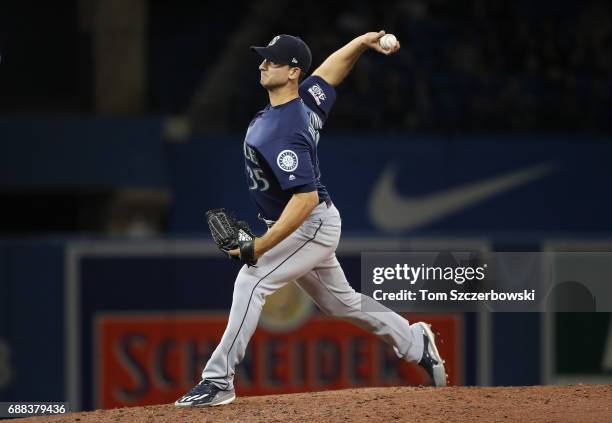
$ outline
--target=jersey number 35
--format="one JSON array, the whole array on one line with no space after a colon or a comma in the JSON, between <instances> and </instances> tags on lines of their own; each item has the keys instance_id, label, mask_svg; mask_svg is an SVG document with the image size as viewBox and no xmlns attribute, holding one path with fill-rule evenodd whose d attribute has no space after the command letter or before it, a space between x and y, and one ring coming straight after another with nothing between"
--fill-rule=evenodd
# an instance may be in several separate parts
<instances>
[{"instance_id":1,"label":"jersey number 35","mask_svg":"<svg viewBox=\"0 0 612 423\"><path fill-rule=\"evenodd\" d=\"M248 166L246 166L247 171L251 182L249 186L249 190L254 190L258 189L261 191L266 191L269 187L269 183L264 176L263 170L258 168L252 169Z\"/></svg>"}]
</instances>

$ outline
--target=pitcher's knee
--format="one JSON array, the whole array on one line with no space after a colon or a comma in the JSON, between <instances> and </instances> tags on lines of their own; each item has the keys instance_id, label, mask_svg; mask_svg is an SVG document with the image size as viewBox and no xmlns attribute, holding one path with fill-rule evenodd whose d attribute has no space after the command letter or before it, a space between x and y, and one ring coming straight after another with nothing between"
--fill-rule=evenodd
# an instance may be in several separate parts
<instances>
[{"instance_id":1,"label":"pitcher's knee","mask_svg":"<svg viewBox=\"0 0 612 423\"><path fill-rule=\"evenodd\" d=\"M321 310L326 314L349 322L369 331L375 331L381 328L381 322L377 319L373 318L367 313L362 310L360 303L350 304L343 303L340 305L330 305L320 306Z\"/></svg>"},{"instance_id":2,"label":"pitcher's knee","mask_svg":"<svg viewBox=\"0 0 612 423\"><path fill-rule=\"evenodd\" d=\"M320 309L326 314L335 317L345 319L358 314L361 310L360 294L354 293L353 295L347 296L340 299L334 296L332 301L325 301L319 304Z\"/></svg>"},{"instance_id":3,"label":"pitcher's knee","mask_svg":"<svg viewBox=\"0 0 612 423\"><path fill-rule=\"evenodd\" d=\"M341 305L333 305L335 306L328 305L320 306L321 310L327 315L341 319L345 319L349 318L354 315L358 310L352 307L343 304Z\"/></svg>"}]
</instances>

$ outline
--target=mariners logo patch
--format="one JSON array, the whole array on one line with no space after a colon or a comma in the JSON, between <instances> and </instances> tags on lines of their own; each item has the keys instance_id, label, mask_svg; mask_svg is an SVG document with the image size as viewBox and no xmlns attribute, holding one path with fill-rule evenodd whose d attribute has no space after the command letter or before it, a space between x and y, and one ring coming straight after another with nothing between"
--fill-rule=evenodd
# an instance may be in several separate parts
<instances>
[{"instance_id":1,"label":"mariners logo patch","mask_svg":"<svg viewBox=\"0 0 612 423\"><path fill-rule=\"evenodd\" d=\"M326 97L325 93L318 84L315 84L308 88L308 92L311 94L315 101L317 105L321 105L321 101L325 101Z\"/></svg>"},{"instance_id":2,"label":"mariners logo patch","mask_svg":"<svg viewBox=\"0 0 612 423\"><path fill-rule=\"evenodd\" d=\"M279 153L277 159L277 164L283 171L288 172L293 172L298 166L298 158L295 152L291 150L284 150Z\"/></svg>"}]
</instances>

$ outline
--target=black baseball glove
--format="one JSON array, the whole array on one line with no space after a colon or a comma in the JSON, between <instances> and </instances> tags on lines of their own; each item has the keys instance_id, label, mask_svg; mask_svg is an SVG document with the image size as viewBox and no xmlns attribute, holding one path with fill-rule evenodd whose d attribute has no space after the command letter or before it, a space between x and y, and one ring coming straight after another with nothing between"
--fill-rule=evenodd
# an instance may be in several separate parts
<instances>
[{"instance_id":1,"label":"black baseball glove","mask_svg":"<svg viewBox=\"0 0 612 423\"><path fill-rule=\"evenodd\" d=\"M256 264L257 260L254 255L254 241L256 237L246 221L237 221L233 213L223 208L206 211L206 219L213 238L219 249L231 258L239 259L243 263L252 266ZM230 256L229 251L238 248L240 251L240 257Z\"/></svg>"}]
</instances>

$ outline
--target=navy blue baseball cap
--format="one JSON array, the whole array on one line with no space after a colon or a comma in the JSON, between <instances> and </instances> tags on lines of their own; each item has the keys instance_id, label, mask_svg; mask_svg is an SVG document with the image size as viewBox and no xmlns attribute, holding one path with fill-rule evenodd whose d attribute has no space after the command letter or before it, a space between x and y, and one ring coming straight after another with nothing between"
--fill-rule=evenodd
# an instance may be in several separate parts
<instances>
[{"instance_id":1,"label":"navy blue baseball cap","mask_svg":"<svg viewBox=\"0 0 612 423\"><path fill-rule=\"evenodd\" d=\"M264 58L280 64L285 64L294 67L298 67L302 70L303 74L307 73L311 65L312 58L310 49L305 42L298 37L282 34L274 37L267 46L263 47L251 46L250 48Z\"/></svg>"}]
</instances>

